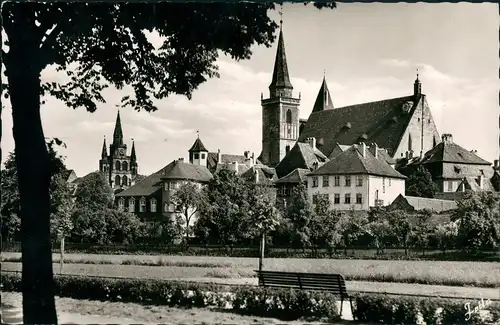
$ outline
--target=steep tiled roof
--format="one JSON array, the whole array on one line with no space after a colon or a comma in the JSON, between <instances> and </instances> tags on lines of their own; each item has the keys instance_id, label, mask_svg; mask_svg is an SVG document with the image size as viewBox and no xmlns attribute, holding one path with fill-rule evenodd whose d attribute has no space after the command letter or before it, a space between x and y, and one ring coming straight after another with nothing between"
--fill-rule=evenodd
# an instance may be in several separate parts
<instances>
[{"instance_id":1,"label":"steep tiled roof","mask_svg":"<svg viewBox=\"0 0 500 325\"><path fill-rule=\"evenodd\" d=\"M270 184L274 182L278 179L276 173L275 169L261 164L256 164L249 168L248 170L241 174L241 177L248 181L255 182L255 173L258 172L258 183L265 184Z\"/></svg>"},{"instance_id":2,"label":"steep tiled roof","mask_svg":"<svg viewBox=\"0 0 500 325\"><path fill-rule=\"evenodd\" d=\"M282 177L290 173L297 168L313 170L312 169L317 162L319 167L329 159L319 150L317 148L313 149L310 144L307 143L297 142L288 153L276 167L276 172L278 177Z\"/></svg>"},{"instance_id":3,"label":"steep tiled roof","mask_svg":"<svg viewBox=\"0 0 500 325\"><path fill-rule=\"evenodd\" d=\"M162 188L161 181L161 177L164 176L165 172L173 168L173 161L167 165L161 169L154 173L137 182L129 188L117 194L116 193L116 197L127 196L148 196L153 194Z\"/></svg>"},{"instance_id":4,"label":"steep tiled roof","mask_svg":"<svg viewBox=\"0 0 500 325\"><path fill-rule=\"evenodd\" d=\"M325 77L324 79L323 77L323 81L318 93L316 100L314 104L312 112L315 112L330 109L334 109L333 103L328 88Z\"/></svg>"},{"instance_id":5,"label":"steep tiled roof","mask_svg":"<svg viewBox=\"0 0 500 325\"><path fill-rule=\"evenodd\" d=\"M226 168L233 171L237 171L238 174L240 175L247 171L249 168L246 164L242 163L238 163L237 165L233 163L217 163L216 167L216 171L218 171L223 168Z\"/></svg>"},{"instance_id":6,"label":"steep tiled roof","mask_svg":"<svg viewBox=\"0 0 500 325\"><path fill-rule=\"evenodd\" d=\"M77 179L76 174L75 175L74 170L70 169L71 170L65 170L61 172L62 178L66 180L68 182L72 182Z\"/></svg>"},{"instance_id":7,"label":"steep tiled roof","mask_svg":"<svg viewBox=\"0 0 500 325\"><path fill-rule=\"evenodd\" d=\"M343 175L348 174L365 174L389 177L398 178L407 178L394 169L381 157L375 158L371 152L366 148L364 158L362 154L362 146L358 145L353 145L351 148L338 155L333 159L324 164L323 166L312 172L308 175L335 175L339 174Z\"/></svg>"},{"instance_id":8,"label":"steep tiled roof","mask_svg":"<svg viewBox=\"0 0 500 325\"><path fill-rule=\"evenodd\" d=\"M212 174L210 172L207 167L199 165L191 164L176 160L177 161L173 161L173 167L165 171L164 175L162 175L161 179L184 180L189 180L203 182L208 182L212 178Z\"/></svg>"},{"instance_id":9,"label":"steep tiled roof","mask_svg":"<svg viewBox=\"0 0 500 325\"><path fill-rule=\"evenodd\" d=\"M461 191L461 189L462 183L465 187L465 190L469 190L475 192L479 192L484 191L491 192L495 191L494 187L489 178L483 177L483 185L482 189L479 183L479 178L476 178L468 176L463 178L465 179L459 184L457 191Z\"/></svg>"},{"instance_id":10,"label":"steep tiled roof","mask_svg":"<svg viewBox=\"0 0 500 325\"><path fill-rule=\"evenodd\" d=\"M328 157L337 143L352 145L363 141L376 143L382 148L386 148L391 155L396 150L409 122L417 104L421 100L415 101L414 95L403 97L367 103L315 112L311 113L298 141L304 141L307 137L324 138L324 144L321 149ZM410 103L409 112L404 112L403 107L406 103Z\"/></svg>"},{"instance_id":11,"label":"steep tiled roof","mask_svg":"<svg viewBox=\"0 0 500 325\"><path fill-rule=\"evenodd\" d=\"M297 168L290 173L276 181L275 183L278 184L297 184L305 181L306 179L306 174L310 172L310 170L309 169L305 169Z\"/></svg>"},{"instance_id":12,"label":"steep tiled roof","mask_svg":"<svg viewBox=\"0 0 500 325\"><path fill-rule=\"evenodd\" d=\"M200 151L208 152L208 151L205 147L202 142L199 138L197 138L192 146L189 150L189 152L202 152Z\"/></svg>"},{"instance_id":13,"label":"steep tiled roof","mask_svg":"<svg viewBox=\"0 0 500 325\"><path fill-rule=\"evenodd\" d=\"M230 164L234 162L238 162L238 164L244 164L246 160L245 156L243 155L221 154L221 162L224 164ZM207 166L210 171L215 172L217 168L217 164L218 154L217 152L209 152L207 156Z\"/></svg>"},{"instance_id":14,"label":"steep tiled roof","mask_svg":"<svg viewBox=\"0 0 500 325\"><path fill-rule=\"evenodd\" d=\"M443 141L427 152L422 159L421 163L425 164L439 162L447 162L465 164L492 165L491 163L481 158L475 154L454 143L446 141Z\"/></svg>"},{"instance_id":15,"label":"steep tiled roof","mask_svg":"<svg viewBox=\"0 0 500 325\"><path fill-rule=\"evenodd\" d=\"M396 165L396 160L389 155L386 149L382 148L377 148L378 155L383 158L386 162L392 165ZM328 159L332 159L339 154L351 148L351 145L342 145L337 143L330 155ZM370 147L370 151L373 153L374 151L374 146Z\"/></svg>"},{"instance_id":16,"label":"steep tiled roof","mask_svg":"<svg viewBox=\"0 0 500 325\"><path fill-rule=\"evenodd\" d=\"M435 212L439 213L451 210L456 209L457 205L455 201L451 200L447 200L428 198L408 196L403 196L400 194L393 202L391 205L392 206L400 205L401 201L407 204L414 210L418 211L421 210L428 209Z\"/></svg>"},{"instance_id":17,"label":"steep tiled roof","mask_svg":"<svg viewBox=\"0 0 500 325\"><path fill-rule=\"evenodd\" d=\"M272 80L270 88L276 87L277 88L293 88L292 84L291 84L288 71L286 55L284 41L283 33L281 29L280 30L278 44L275 61Z\"/></svg>"}]
</instances>

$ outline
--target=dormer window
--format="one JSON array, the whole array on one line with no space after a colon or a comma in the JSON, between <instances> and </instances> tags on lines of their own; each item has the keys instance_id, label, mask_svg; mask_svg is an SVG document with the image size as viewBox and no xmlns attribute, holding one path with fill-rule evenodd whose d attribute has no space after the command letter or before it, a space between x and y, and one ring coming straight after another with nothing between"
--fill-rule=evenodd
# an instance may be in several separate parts
<instances>
[{"instance_id":1,"label":"dormer window","mask_svg":"<svg viewBox=\"0 0 500 325\"><path fill-rule=\"evenodd\" d=\"M454 169L455 173L459 174L461 170L460 167L456 166L454 166Z\"/></svg>"}]
</instances>

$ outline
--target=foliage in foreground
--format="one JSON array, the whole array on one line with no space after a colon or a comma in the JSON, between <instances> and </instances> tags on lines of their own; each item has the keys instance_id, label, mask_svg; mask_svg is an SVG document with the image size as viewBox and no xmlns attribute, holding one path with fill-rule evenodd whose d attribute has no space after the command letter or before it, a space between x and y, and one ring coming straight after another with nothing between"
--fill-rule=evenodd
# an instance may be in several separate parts
<instances>
[{"instance_id":1,"label":"foliage in foreground","mask_svg":"<svg viewBox=\"0 0 500 325\"><path fill-rule=\"evenodd\" d=\"M284 320L289 320L307 317L336 321L340 319L340 312L336 296L323 292L305 291L289 289L277 289L248 286L231 286L191 282L131 279L119 279L57 276L55 280L56 286L56 295L63 297L108 301L115 301L172 306L185 308L214 306L231 309L238 313L258 316L275 317ZM460 299L451 299L393 296L378 294L353 294L353 313L357 320L373 323L394 324L416 324L419 313L427 324L484 324L499 321L500 307L499 302L484 301L481 309L490 311L489 319L482 319L478 313L470 313L470 319L466 319L465 304L469 302L472 310L479 302ZM3 274L0 278L3 291L21 291L21 281L18 275ZM442 312L437 314L437 308L442 308Z\"/></svg>"}]
</instances>

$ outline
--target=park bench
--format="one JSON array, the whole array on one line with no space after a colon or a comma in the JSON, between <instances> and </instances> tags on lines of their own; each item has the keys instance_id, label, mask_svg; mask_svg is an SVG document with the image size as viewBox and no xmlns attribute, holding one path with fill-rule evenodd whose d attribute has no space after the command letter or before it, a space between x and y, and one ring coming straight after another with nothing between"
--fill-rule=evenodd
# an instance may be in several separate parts
<instances>
[{"instance_id":1,"label":"park bench","mask_svg":"<svg viewBox=\"0 0 500 325\"><path fill-rule=\"evenodd\" d=\"M339 274L315 273L285 272L279 271L254 271L258 274L259 286L268 287L285 288L289 288L305 290L326 291L331 293L340 297L341 301L340 313L342 316L343 302L349 300L352 312L353 307L352 303L352 299L348 293L346 288L346 284L343 276Z\"/></svg>"}]
</instances>

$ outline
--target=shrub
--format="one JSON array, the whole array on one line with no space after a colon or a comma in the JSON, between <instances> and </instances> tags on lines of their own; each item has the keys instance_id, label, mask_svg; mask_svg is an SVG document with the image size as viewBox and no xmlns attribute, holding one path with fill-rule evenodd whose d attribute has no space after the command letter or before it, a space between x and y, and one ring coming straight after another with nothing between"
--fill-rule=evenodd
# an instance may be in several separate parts
<instances>
[{"instance_id":1,"label":"shrub","mask_svg":"<svg viewBox=\"0 0 500 325\"><path fill-rule=\"evenodd\" d=\"M337 321L341 318L337 302L338 298L330 293L289 289L266 288L253 286L232 286L191 282L171 281L144 279L124 279L64 276L55 276L55 295L62 297L108 301L115 301L172 306L184 308L215 306L225 308L229 307L241 314L279 318L283 320L292 320L304 317L326 318L330 321ZM419 311L427 324L448 324L485 324L487 320L481 319L479 313L472 313L470 319L465 320L465 301L461 299L448 299L392 296L380 294L354 294L353 316L360 321L369 323L398 324L416 324ZM21 277L17 274L1 274L0 279L2 291L21 291ZM491 321L498 321L500 317L500 304L495 302L483 307L491 312ZM442 308L441 316L435 311L438 307Z\"/></svg>"}]
</instances>

